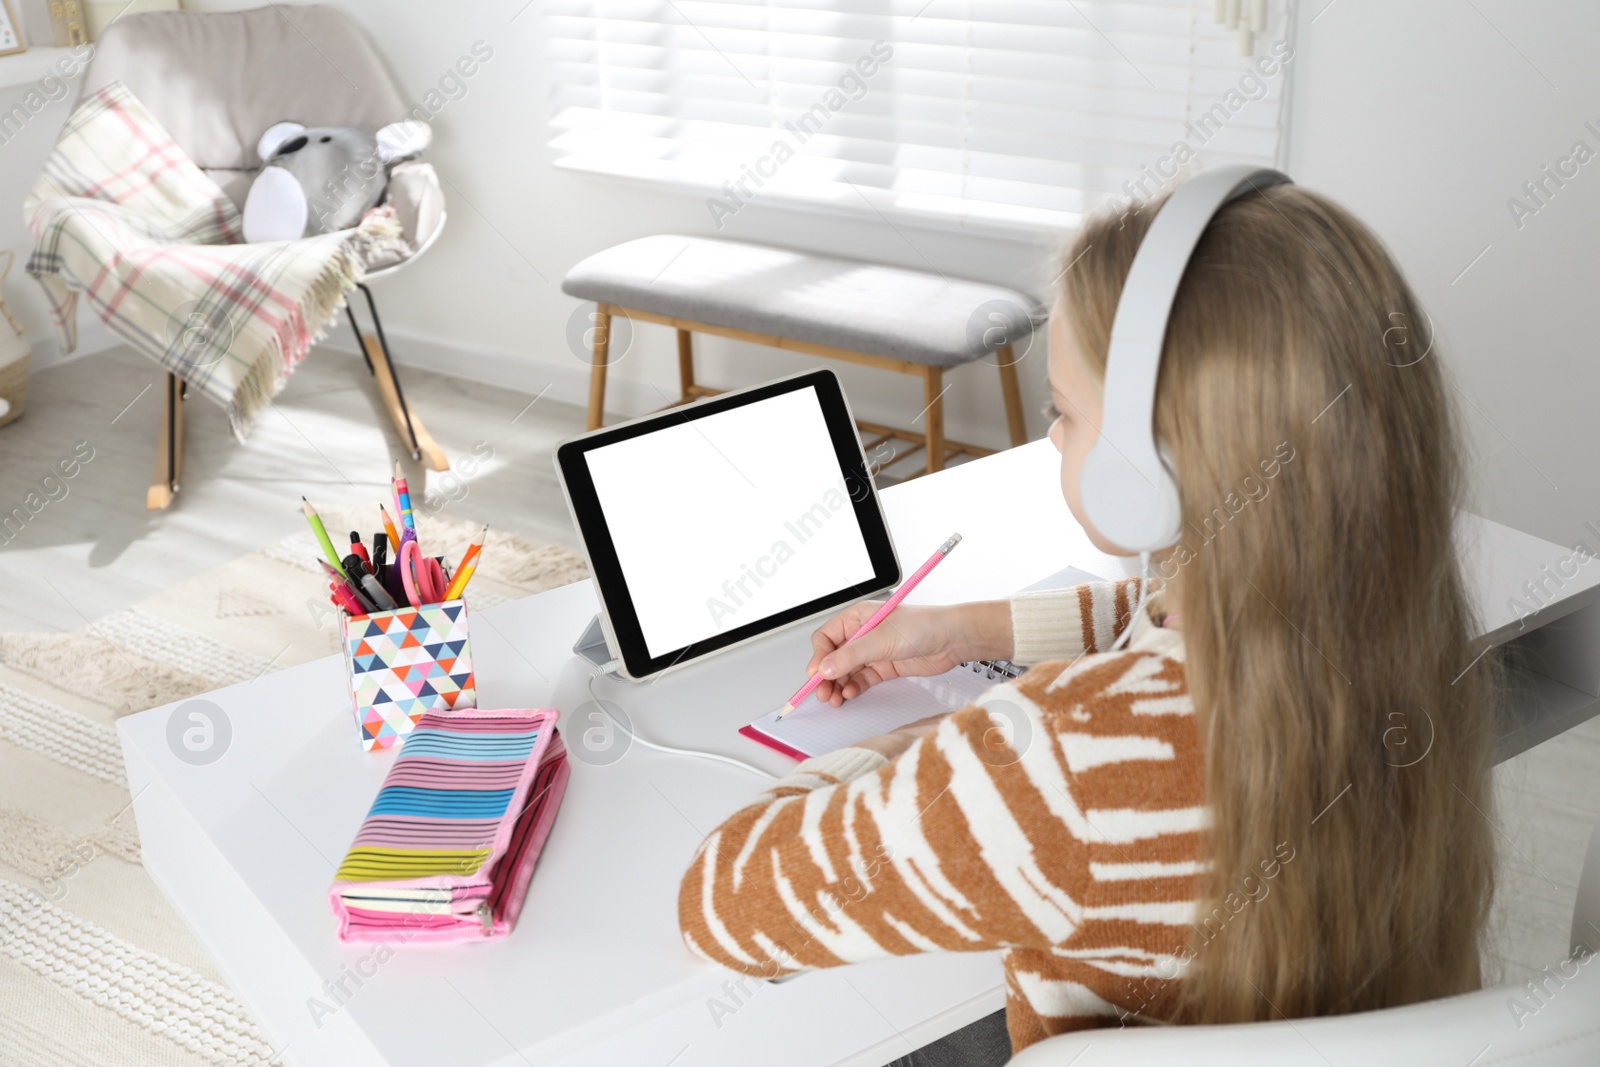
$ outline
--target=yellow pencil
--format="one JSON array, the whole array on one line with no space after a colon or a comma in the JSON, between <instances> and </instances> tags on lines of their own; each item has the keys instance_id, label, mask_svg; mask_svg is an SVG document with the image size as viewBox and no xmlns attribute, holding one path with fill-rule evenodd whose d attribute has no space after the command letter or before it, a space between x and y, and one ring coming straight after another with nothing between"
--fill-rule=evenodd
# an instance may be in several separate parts
<instances>
[{"instance_id":1,"label":"yellow pencil","mask_svg":"<svg viewBox=\"0 0 1600 1067\"><path fill-rule=\"evenodd\" d=\"M456 569L454 576L445 593L444 600L449 601L459 597L475 571L475 564L483 546L487 530L487 524L468 547Z\"/></svg>"},{"instance_id":2,"label":"yellow pencil","mask_svg":"<svg viewBox=\"0 0 1600 1067\"><path fill-rule=\"evenodd\" d=\"M400 539L396 528L384 506L380 503L380 511L383 523L392 551L397 554L394 558L398 559L398 552L400 545Z\"/></svg>"}]
</instances>

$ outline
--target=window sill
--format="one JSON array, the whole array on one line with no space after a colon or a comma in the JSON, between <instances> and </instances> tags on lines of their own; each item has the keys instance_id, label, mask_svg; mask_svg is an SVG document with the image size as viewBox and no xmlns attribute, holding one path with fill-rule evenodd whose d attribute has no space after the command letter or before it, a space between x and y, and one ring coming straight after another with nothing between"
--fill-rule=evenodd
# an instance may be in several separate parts
<instances>
[{"instance_id":1,"label":"window sill","mask_svg":"<svg viewBox=\"0 0 1600 1067\"><path fill-rule=\"evenodd\" d=\"M1073 229L1076 223L1050 225L1040 222L971 216L962 217L936 210L920 210L902 205L875 205L860 194L851 201L803 197L780 192L759 192L738 210L795 212L886 224L892 228L906 227L1054 249ZM554 167L574 174L616 183L634 189L647 189L693 198L705 203L718 200L727 203L724 191L685 182L556 160ZM885 200L896 195L883 190L874 191ZM716 229L723 229L708 211L707 219Z\"/></svg>"}]
</instances>

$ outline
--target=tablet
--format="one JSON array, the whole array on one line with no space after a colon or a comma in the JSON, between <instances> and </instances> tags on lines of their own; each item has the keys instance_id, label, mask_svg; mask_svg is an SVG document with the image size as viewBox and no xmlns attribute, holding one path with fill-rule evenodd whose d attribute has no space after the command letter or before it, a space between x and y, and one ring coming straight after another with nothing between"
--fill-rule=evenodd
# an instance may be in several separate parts
<instances>
[{"instance_id":1,"label":"tablet","mask_svg":"<svg viewBox=\"0 0 1600 1067\"><path fill-rule=\"evenodd\" d=\"M898 584L900 569L847 401L835 373L822 369L699 401L564 441L555 450L556 469L585 549L602 608L601 620L610 649L630 678L646 678Z\"/></svg>"}]
</instances>

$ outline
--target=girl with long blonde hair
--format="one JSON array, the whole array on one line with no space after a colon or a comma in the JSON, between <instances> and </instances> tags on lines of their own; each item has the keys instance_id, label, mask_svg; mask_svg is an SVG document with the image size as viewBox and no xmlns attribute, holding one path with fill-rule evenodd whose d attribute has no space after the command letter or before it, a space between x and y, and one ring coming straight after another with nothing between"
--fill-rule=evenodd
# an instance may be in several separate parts
<instances>
[{"instance_id":1,"label":"girl with long blonde hair","mask_svg":"<svg viewBox=\"0 0 1600 1067\"><path fill-rule=\"evenodd\" d=\"M814 635L820 699L839 705L887 678L941 672L962 661L1011 658L1034 667L970 707L808 762L710 835L684 879L679 918L691 949L741 971L762 975L917 951L1004 949L1012 1048L1070 1029L1141 1022L1216 1023L1356 1012L1477 989L1480 942L1493 890L1488 687L1452 530L1462 488L1460 432L1426 318L1395 264L1372 233L1341 207L1296 185L1250 192L1217 210L1191 258L1170 313L1159 374L1153 427L1178 484L1183 534L1154 559L1150 589L1134 579L953 607L902 608L859 642L844 641L874 605L858 605ZM1128 215L1091 217L1065 251L1050 331L1049 375L1063 496L1098 548L1126 556L1089 523L1079 500L1079 469L1097 438L1112 319L1135 255L1163 201ZM1020 729L994 730L994 707L1020 708Z\"/></svg>"}]
</instances>

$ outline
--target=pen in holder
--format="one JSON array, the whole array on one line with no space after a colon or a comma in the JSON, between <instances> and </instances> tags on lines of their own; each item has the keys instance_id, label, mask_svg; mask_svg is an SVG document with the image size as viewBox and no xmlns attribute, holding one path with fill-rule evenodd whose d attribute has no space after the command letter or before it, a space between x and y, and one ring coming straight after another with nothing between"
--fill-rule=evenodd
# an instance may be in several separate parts
<instances>
[{"instance_id":1,"label":"pen in holder","mask_svg":"<svg viewBox=\"0 0 1600 1067\"><path fill-rule=\"evenodd\" d=\"M387 748L399 743L427 712L444 712L475 707L475 687L470 650L467 611L464 601L457 599L419 607L406 607L343 618L344 652L350 690L364 750Z\"/></svg>"}]
</instances>

